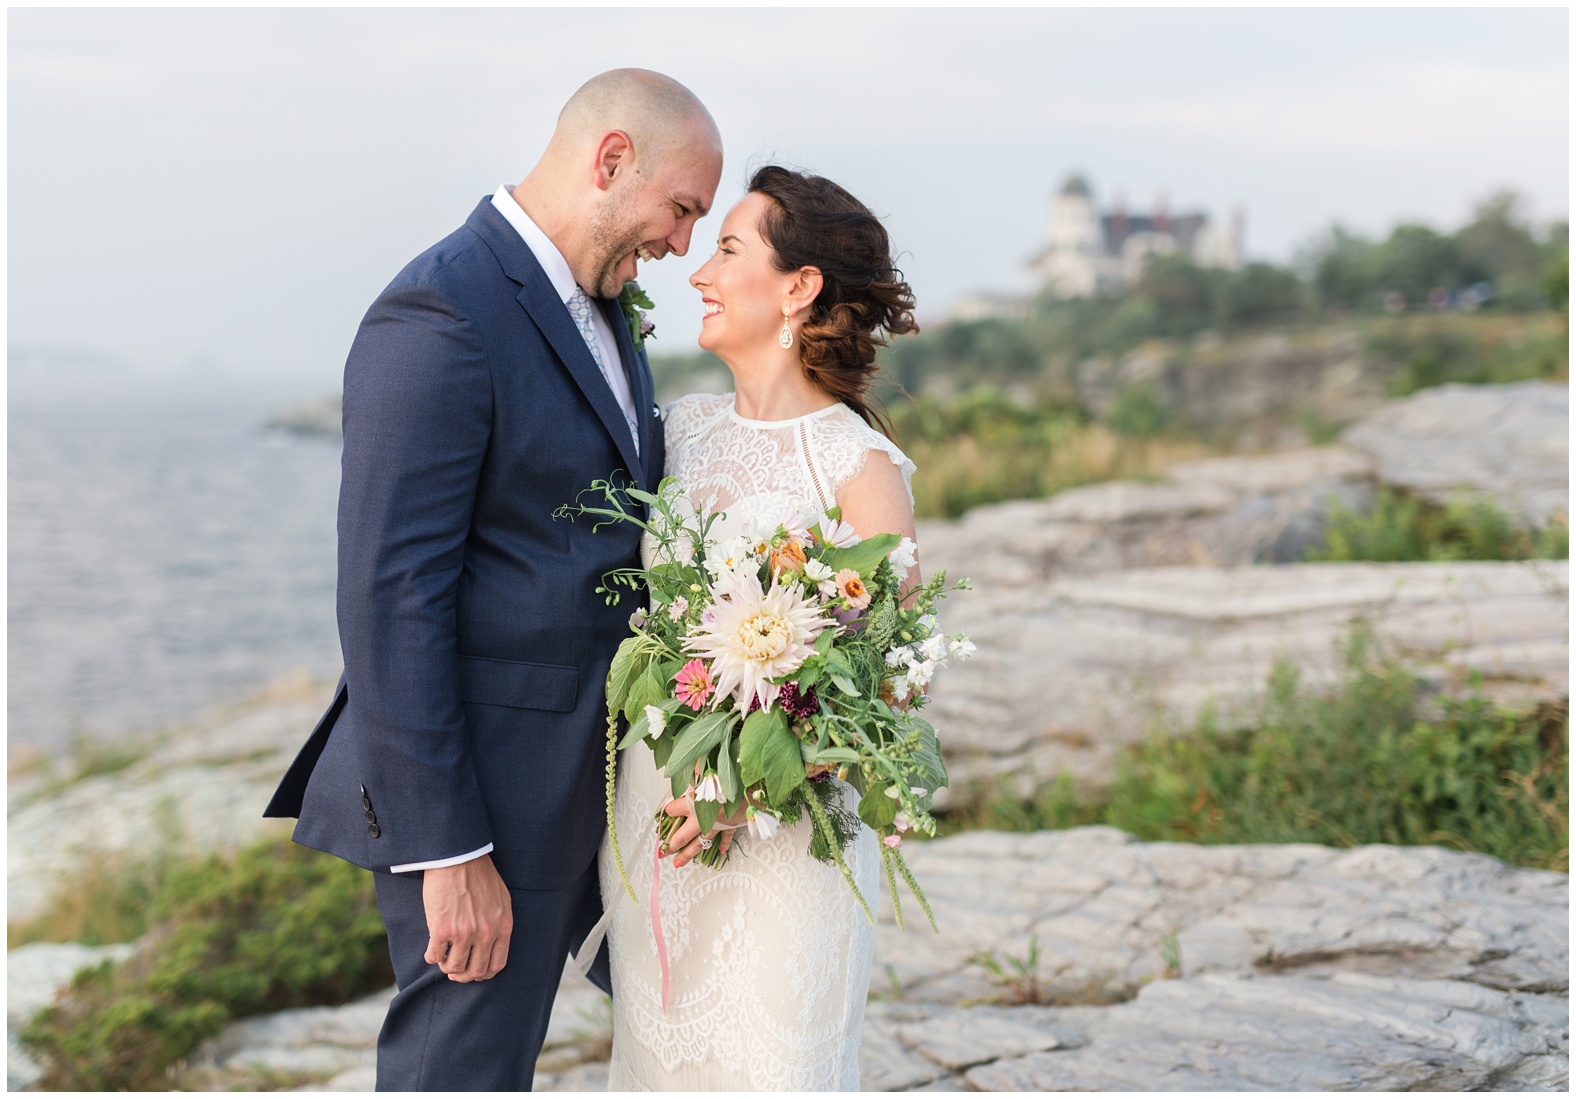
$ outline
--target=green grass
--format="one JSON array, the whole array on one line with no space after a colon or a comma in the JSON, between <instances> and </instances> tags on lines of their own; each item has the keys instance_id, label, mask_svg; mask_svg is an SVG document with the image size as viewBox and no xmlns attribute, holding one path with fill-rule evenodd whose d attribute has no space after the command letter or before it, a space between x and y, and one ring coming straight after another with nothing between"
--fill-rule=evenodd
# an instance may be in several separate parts
<instances>
[{"instance_id":1,"label":"green grass","mask_svg":"<svg viewBox=\"0 0 1576 1099\"><path fill-rule=\"evenodd\" d=\"M1214 844L1308 842L1347 847L1359 844L1435 845L1490 854L1517 865L1568 871L1568 714L1564 703L1528 713L1506 712L1484 698L1440 699L1438 716L1424 716L1414 676L1396 660L1380 653L1369 631L1358 627L1347 640L1343 681L1330 693L1305 688L1294 664L1277 663L1251 722L1223 729L1207 711L1190 732L1160 731L1121 757L1113 781L1098 792L1079 789L1066 774L1024 801L1001 788L961 799L963 806L939 815L942 834L976 827L1023 831L1106 823L1147 840Z\"/></svg>"},{"instance_id":2,"label":"green grass","mask_svg":"<svg viewBox=\"0 0 1576 1099\"><path fill-rule=\"evenodd\" d=\"M78 974L61 1002L38 1013L25 1029L22 1040L45 1068L42 1086L49 1090L167 1090L178 1063L232 1018L302 1006L343 1003L388 985L393 980L383 926L376 909L370 875L339 860L284 841L270 841L229 856L167 860L153 879L131 867L116 880L127 890L114 903L128 906L141 900L151 881L156 885L147 910L148 944L124 965L107 964Z\"/></svg>"},{"instance_id":3,"label":"green grass","mask_svg":"<svg viewBox=\"0 0 1576 1099\"><path fill-rule=\"evenodd\" d=\"M1533 530L1520 529L1509 516L1489 501L1456 500L1444 507L1389 488L1380 488L1374 507L1366 514L1339 506L1332 510L1325 534L1325 546L1310 549L1306 556L1309 561L1424 561L1568 559L1568 525L1559 517L1552 518L1546 526Z\"/></svg>"}]
</instances>

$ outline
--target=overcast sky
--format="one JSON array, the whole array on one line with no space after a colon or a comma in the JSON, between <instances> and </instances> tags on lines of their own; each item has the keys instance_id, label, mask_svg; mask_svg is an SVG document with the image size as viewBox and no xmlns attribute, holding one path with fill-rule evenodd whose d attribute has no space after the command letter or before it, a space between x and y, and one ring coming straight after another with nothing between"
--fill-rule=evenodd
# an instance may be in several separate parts
<instances>
[{"instance_id":1,"label":"overcast sky","mask_svg":"<svg viewBox=\"0 0 1576 1099\"><path fill-rule=\"evenodd\" d=\"M1331 221L1376 234L1408 218L1453 228L1494 188L1518 188L1540 220L1568 215L1568 14L1563 10L1021 10L893 9L9 10L9 344L101 349L149 370L197 369L301 375L304 386L332 387L363 310L405 262L460 224L483 195L529 170L564 99L590 74L623 64L655 68L681 79L709 104L724 134L727 158L719 206L738 198L749 167L777 159L834 177L884 216L925 314L938 315L968 291L1030 289L1025 262L1045 241L1049 197L1072 170L1085 172L1101 201L1120 188L1140 213L1163 188L1174 212L1246 210L1249 256L1283 262ZM691 351L701 307L685 280L709 252L720 216L701 221L691 253L647 268L640 278L657 303L658 353Z\"/></svg>"}]
</instances>

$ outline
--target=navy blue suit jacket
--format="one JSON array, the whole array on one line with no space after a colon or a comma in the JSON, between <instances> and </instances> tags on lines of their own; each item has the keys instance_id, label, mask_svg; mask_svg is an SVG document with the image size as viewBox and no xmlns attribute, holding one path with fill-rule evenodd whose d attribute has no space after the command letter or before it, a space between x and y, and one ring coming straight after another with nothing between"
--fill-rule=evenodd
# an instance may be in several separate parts
<instances>
[{"instance_id":1,"label":"navy blue suit jacket","mask_svg":"<svg viewBox=\"0 0 1576 1099\"><path fill-rule=\"evenodd\" d=\"M638 529L626 523L593 533L591 522L552 518L594 480L623 470L649 490L662 476L663 442L646 355L635 350L617 302L600 301L629 372L641 437L638 457L618 404L557 293L525 242L486 199L462 227L411 262L382 293L364 317L346 362L337 609L345 672L332 704L283 780L265 814L299 817L295 840L373 870L461 855L493 842L492 859L510 888L562 888L575 882L593 861L604 828L604 679L634 602L608 607L594 590L606 570L638 564Z\"/></svg>"}]
</instances>

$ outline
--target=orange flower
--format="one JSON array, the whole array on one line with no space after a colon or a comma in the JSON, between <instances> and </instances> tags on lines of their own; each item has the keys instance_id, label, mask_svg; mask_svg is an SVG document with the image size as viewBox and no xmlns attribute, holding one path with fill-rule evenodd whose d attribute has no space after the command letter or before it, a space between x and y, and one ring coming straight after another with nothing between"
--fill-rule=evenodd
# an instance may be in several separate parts
<instances>
[{"instance_id":1,"label":"orange flower","mask_svg":"<svg viewBox=\"0 0 1576 1099\"><path fill-rule=\"evenodd\" d=\"M860 610L867 608L871 600L871 596L864 584L857 571L845 568L837 573L834 580L839 594L851 609Z\"/></svg>"},{"instance_id":2,"label":"orange flower","mask_svg":"<svg viewBox=\"0 0 1576 1099\"><path fill-rule=\"evenodd\" d=\"M782 572L795 572L803 569L807 559L803 545L798 539L790 538L779 548L771 550L771 574L775 580Z\"/></svg>"}]
</instances>

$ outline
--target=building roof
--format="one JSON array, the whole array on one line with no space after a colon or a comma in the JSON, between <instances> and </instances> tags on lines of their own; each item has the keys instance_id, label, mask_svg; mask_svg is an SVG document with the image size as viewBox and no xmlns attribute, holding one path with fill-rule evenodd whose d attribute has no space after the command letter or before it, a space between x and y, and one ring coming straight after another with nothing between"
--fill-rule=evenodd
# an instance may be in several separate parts
<instances>
[{"instance_id":1,"label":"building roof","mask_svg":"<svg viewBox=\"0 0 1576 1099\"><path fill-rule=\"evenodd\" d=\"M1064 196L1089 197L1091 193L1087 182L1081 174L1075 173L1067 178L1062 187L1060 194Z\"/></svg>"}]
</instances>

